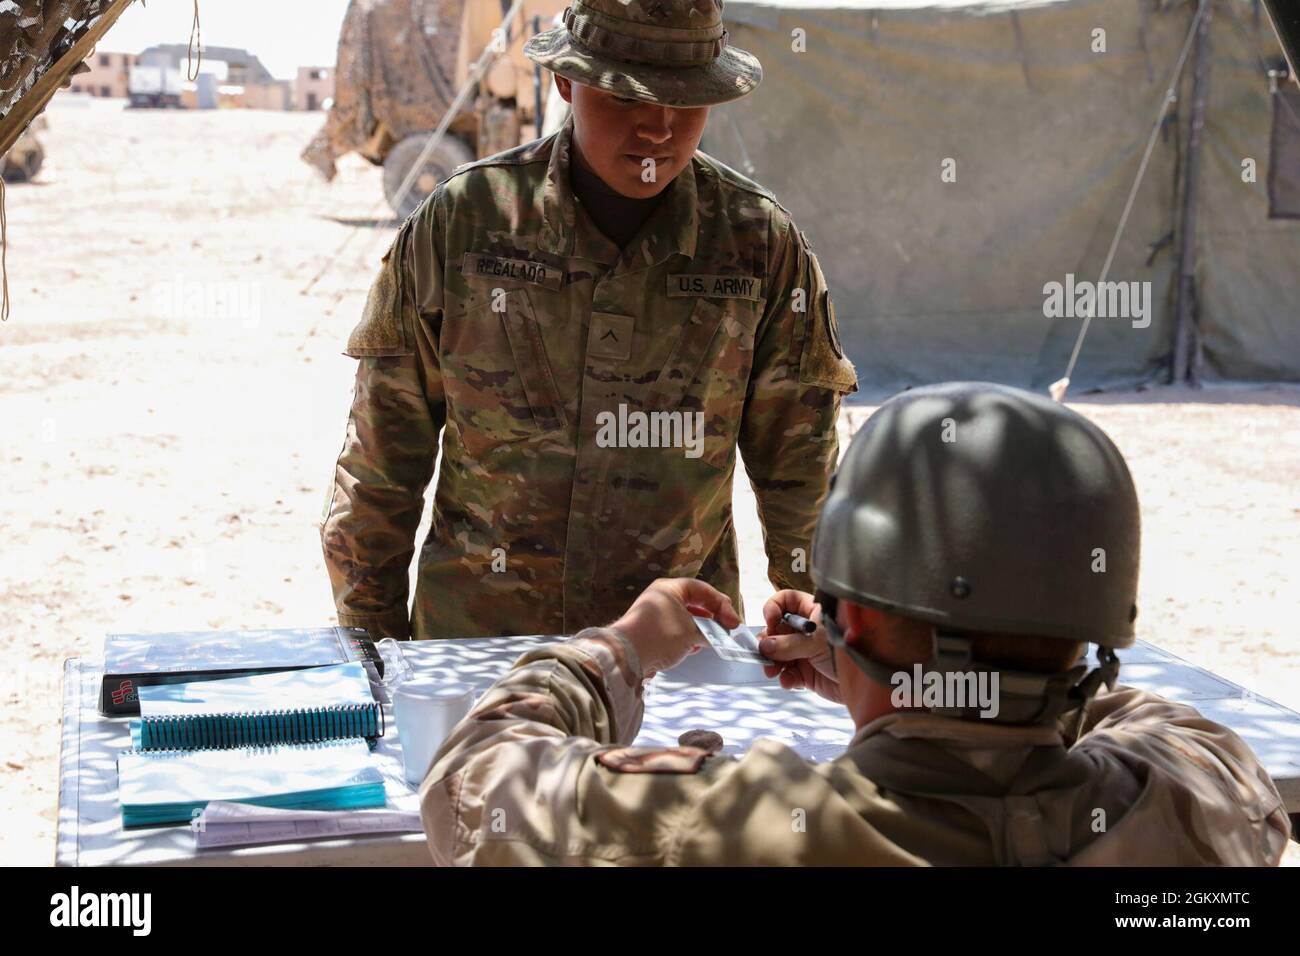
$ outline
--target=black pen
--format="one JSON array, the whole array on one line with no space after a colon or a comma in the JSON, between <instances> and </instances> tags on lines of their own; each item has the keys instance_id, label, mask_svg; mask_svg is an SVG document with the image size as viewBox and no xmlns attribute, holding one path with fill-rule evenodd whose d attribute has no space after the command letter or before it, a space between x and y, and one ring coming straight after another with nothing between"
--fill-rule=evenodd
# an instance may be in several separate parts
<instances>
[{"instance_id":1,"label":"black pen","mask_svg":"<svg viewBox=\"0 0 1300 956\"><path fill-rule=\"evenodd\" d=\"M809 636L817 630L818 625L807 618L791 612L787 612L782 615L782 620L797 631Z\"/></svg>"}]
</instances>

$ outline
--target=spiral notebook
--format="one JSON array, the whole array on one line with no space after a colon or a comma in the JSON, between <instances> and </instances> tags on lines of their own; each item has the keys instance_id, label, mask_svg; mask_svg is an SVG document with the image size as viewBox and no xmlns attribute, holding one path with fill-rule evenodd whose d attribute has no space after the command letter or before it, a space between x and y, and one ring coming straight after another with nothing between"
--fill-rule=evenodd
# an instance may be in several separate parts
<instances>
[{"instance_id":1,"label":"spiral notebook","mask_svg":"<svg viewBox=\"0 0 1300 956\"><path fill-rule=\"evenodd\" d=\"M228 801L286 809L319 810L345 810L385 806L386 798L383 777L370 758L370 750L362 739L353 739L315 743L218 750L125 752L118 756L119 797L124 828L132 828L187 823L198 816L210 801Z\"/></svg>"},{"instance_id":2,"label":"spiral notebook","mask_svg":"<svg viewBox=\"0 0 1300 956\"><path fill-rule=\"evenodd\" d=\"M383 709L373 696L366 671L361 663L352 663L232 678L140 687L141 718L130 721L132 748L142 751L220 749L288 743L305 743L360 737L374 739L384 734Z\"/></svg>"}]
</instances>

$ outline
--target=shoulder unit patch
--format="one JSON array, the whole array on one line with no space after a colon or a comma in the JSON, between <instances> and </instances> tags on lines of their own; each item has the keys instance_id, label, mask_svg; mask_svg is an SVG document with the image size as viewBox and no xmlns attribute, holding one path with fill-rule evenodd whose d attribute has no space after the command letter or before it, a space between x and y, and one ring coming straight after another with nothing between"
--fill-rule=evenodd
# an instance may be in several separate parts
<instances>
[{"instance_id":1,"label":"shoulder unit patch","mask_svg":"<svg viewBox=\"0 0 1300 956\"><path fill-rule=\"evenodd\" d=\"M641 747L625 747L600 752L595 758L601 766L618 773L647 773L692 774L697 773L704 762L710 755L708 751L695 747L667 747L663 748Z\"/></svg>"}]
</instances>

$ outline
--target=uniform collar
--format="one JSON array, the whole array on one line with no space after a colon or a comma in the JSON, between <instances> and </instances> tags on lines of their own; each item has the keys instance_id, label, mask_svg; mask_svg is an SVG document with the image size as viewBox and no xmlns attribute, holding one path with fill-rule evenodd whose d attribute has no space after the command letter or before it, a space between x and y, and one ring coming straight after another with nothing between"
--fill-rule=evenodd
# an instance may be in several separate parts
<instances>
[{"instance_id":1,"label":"uniform collar","mask_svg":"<svg viewBox=\"0 0 1300 956\"><path fill-rule=\"evenodd\" d=\"M1026 727L994 724L988 721L959 720L921 712L888 713L858 730L842 758L849 761L881 790L933 798L962 805L983 818L977 807L1004 798L1015 781L1046 773L1068 758L1063 736L1055 725Z\"/></svg>"},{"instance_id":2,"label":"uniform collar","mask_svg":"<svg viewBox=\"0 0 1300 956\"><path fill-rule=\"evenodd\" d=\"M894 712L880 717L863 726L854 736L851 747L881 733L898 739L917 738L948 741L993 749L1033 746L1058 746L1063 744L1063 736L1057 723L1033 726L1001 725L986 721L962 720L921 712Z\"/></svg>"},{"instance_id":3,"label":"uniform collar","mask_svg":"<svg viewBox=\"0 0 1300 956\"><path fill-rule=\"evenodd\" d=\"M571 117L555 136L543 191L543 224L538 237L538 249L561 256L589 258L599 261L612 261L613 244L597 232L586 217L579 218L570 179L573 122ZM698 194L695 176L695 164L693 159L669 187L670 193L657 208L623 252L625 261L619 261L619 269L633 270L651 266L677 253L694 258L699 227Z\"/></svg>"}]
</instances>

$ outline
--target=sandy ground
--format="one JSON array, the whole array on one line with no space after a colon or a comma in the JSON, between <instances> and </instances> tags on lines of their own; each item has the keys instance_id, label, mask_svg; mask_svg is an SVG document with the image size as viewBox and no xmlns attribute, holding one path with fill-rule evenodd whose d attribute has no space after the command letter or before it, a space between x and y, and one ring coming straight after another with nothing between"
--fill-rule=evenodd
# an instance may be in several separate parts
<instances>
[{"instance_id":1,"label":"sandy ground","mask_svg":"<svg viewBox=\"0 0 1300 956\"><path fill-rule=\"evenodd\" d=\"M98 656L104 632L309 625L331 623L333 609L316 528L343 434L354 363L339 354L393 228L381 198L379 170L352 157L329 187L296 157L321 120L319 114L131 112L105 102L80 103L61 93L44 138L50 159L37 184L8 189L8 270L13 316L0 329L0 417L7 492L0 501L0 635L8 680L0 692L0 717L9 747L0 765L0 862L43 863L53 859L62 661L71 656ZM1157 391L1081 400L1077 407L1107 429L1129 458L1144 504L1144 574L1139 621L1143 638L1300 710L1300 637L1294 572L1300 562L1300 390L1278 388ZM745 592L752 619L769 591L750 491L737 486ZM309 295L300 291L359 222L363 227ZM847 415L846 430L856 426L868 409Z\"/></svg>"}]
</instances>

